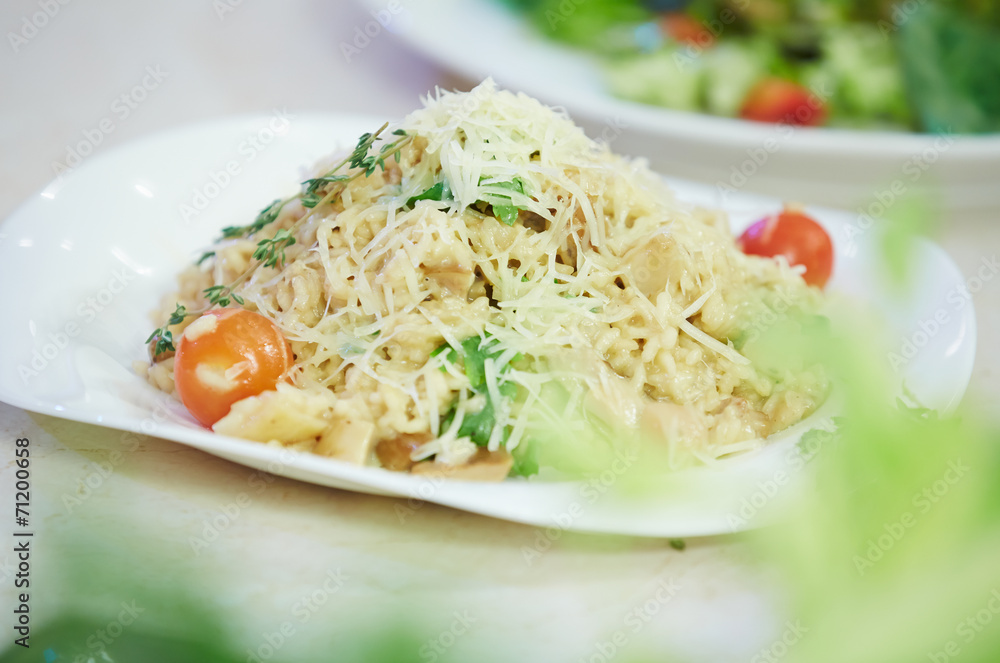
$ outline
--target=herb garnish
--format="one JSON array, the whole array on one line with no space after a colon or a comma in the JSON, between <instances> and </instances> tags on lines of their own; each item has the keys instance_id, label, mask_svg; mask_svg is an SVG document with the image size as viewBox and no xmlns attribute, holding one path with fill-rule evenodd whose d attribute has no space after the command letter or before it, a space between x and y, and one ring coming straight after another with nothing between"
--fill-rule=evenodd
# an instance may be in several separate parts
<instances>
[{"instance_id":1,"label":"herb garnish","mask_svg":"<svg viewBox=\"0 0 1000 663\"><path fill-rule=\"evenodd\" d=\"M259 212L253 222L245 226L228 226L223 228L220 239L229 239L248 236L254 234L276 220L281 210L287 202L291 202L292 198L283 200L279 199L275 200Z\"/></svg>"},{"instance_id":2,"label":"herb garnish","mask_svg":"<svg viewBox=\"0 0 1000 663\"><path fill-rule=\"evenodd\" d=\"M504 193L489 193L472 205L484 214L490 208L497 219L509 226L513 226L517 221L519 211L527 208L514 205L512 197L514 193L525 195L527 184L519 177L515 177L511 182L489 182L486 186L511 192L510 194ZM448 201L454 199L447 179L443 179L420 193L411 197L406 202L404 207L412 208L416 202L421 200ZM480 178L480 185L487 178Z\"/></svg>"},{"instance_id":3,"label":"herb garnish","mask_svg":"<svg viewBox=\"0 0 1000 663\"><path fill-rule=\"evenodd\" d=\"M447 351L446 359L454 364L461 355L465 374L469 381L472 392L485 398L485 405L478 413L465 413L457 435L463 437L468 436L477 446L486 446L497 423L496 416L498 403L494 403L487 387L485 373L485 363L487 359L497 359L502 353L497 340L487 333L485 341L481 336L474 336L461 341L459 348L455 348L446 343L438 347L430 356L437 356ZM510 399L516 395L517 385L511 381L499 380L498 391L501 397ZM457 401L441 419L441 428L448 428L456 416ZM509 363L500 368L500 376L511 368ZM509 428L502 433L501 440L505 442L510 433ZM516 355L511 361L516 361L520 355Z\"/></svg>"},{"instance_id":4,"label":"herb garnish","mask_svg":"<svg viewBox=\"0 0 1000 663\"><path fill-rule=\"evenodd\" d=\"M284 206L298 198L304 207L313 208L325 202L329 202L343 189L334 189L321 197L320 190L330 184L341 183L345 185L363 174L366 178L380 168L384 170L385 160L397 154L412 138L400 129L393 131L391 135L400 136L398 140L382 145L377 153L369 154L380 135L387 127L387 123L374 132L362 134L351 154L321 176L307 180L301 184L305 187L299 194L283 199L276 199L261 211L252 223L244 226L230 226L223 229L221 239L227 239L250 236L276 220ZM362 169L352 175L336 173L346 165L351 169Z\"/></svg>"},{"instance_id":5,"label":"herb garnish","mask_svg":"<svg viewBox=\"0 0 1000 663\"><path fill-rule=\"evenodd\" d=\"M406 201L406 207L413 207L416 202L422 200L442 201L451 199L452 195L450 186L446 180L441 180L421 193L411 197Z\"/></svg>"},{"instance_id":6,"label":"herb garnish","mask_svg":"<svg viewBox=\"0 0 1000 663\"><path fill-rule=\"evenodd\" d=\"M166 325L153 331L146 341L147 345L155 340L155 344L152 353L154 357L161 354L175 350L172 332L167 327L178 324L183 321L188 314L185 306L176 303L175 310L171 315Z\"/></svg>"},{"instance_id":7,"label":"herb garnish","mask_svg":"<svg viewBox=\"0 0 1000 663\"><path fill-rule=\"evenodd\" d=\"M490 199L476 202L490 204L497 219L509 226L513 226L517 220L519 211L524 208L514 205L512 195L500 194L490 194L486 197ZM513 193L525 194L525 183L520 177L516 177L510 182L500 182L488 184L491 186L511 191Z\"/></svg>"},{"instance_id":8,"label":"herb garnish","mask_svg":"<svg viewBox=\"0 0 1000 663\"><path fill-rule=\"evenodd\" d=\"M280 229L272 239L265 239L258 242L258 247L251 257L261 262L265 267L273 267L284 263L285 259L285 248L294 244L296 240L287 229Z\"/></svg>"},{"instance_id":9,"label":"herb garnish","mask_svg":"<svg viewBox=\"0 0 1000 663\"><path fill-rule=\"evenodd\" d=\"M219 306L224 308L229 305L231 299L241 305L244 305L244 300L239 296L232 292L232 286L216 285L205 289L203 293L210 304ZM196 313L193 312L186 315L193 315Z\"/></svg>"},{"instance_id":10,"label":"herb garnish","mask_svg":"<svg viewBox=\"0 0 1000 663\"><path fill-rule=\"evenodd\" d=\"M387 122L374 133L364 133L349 156L321 176L303 182L303 189L299 194L283 199L276 199L258 213L253 222L243 226L227 226L222 229L220 240L250 237L276 221L285 205L297 199L306 207L311 208L333 201L347 184L363 175L367 177L380 168L384 170L386 160L397 154L413 138L400 128L391 133L399 139L381 146L377 153L370 153L380 135L387 127ZM187 317L202 315L214 306L225 307L232 301L243 306L244 300L233 291L245 281L261 266L281 268L285 261L285 249L296 242L294 235L305 216L288 229L279 229L272 238L259 241L253 255L254 263L234 281L227 285L214 285L202 291L210 306L190 312L179 304L165 325L154 330L147 339L147 343L155 342L152 352L153 357L176 350L170 326L179 324ZM205 251L194 264L199 265L215 255L215 251ZM346 165L353 169L362 169L352 175L335 173ZM330 184L343 184L321 195L321 190Z\"/></svg>"}]
</instances>

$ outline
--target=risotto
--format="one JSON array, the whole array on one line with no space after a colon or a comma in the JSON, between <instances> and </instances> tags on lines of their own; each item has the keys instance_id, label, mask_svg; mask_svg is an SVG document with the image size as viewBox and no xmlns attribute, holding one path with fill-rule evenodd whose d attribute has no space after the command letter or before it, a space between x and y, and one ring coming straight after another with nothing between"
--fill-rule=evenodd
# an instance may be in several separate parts
<instances>
[{"instance_id":1,"label":"risotto","mask_svg":"<svg viewBox=\"0 0 1000 663\"><path fill-rule=\"evenodd\" d=\"M706 461L757 446L763 438L800 420L822 402L828 386L820 368L806 365L779 373L756 364L742 350L760 318L776 310L815 313L823 295L784 260L745 255L737 248L724 214L683 204L643 162L621 158L586 136L565 114L486 81L469 93L438 92L397 126L362 136L352 155L320 164L300 192L271 204L246 226L229 226L196 264L180 272L178 289L156 310L151 362L140 367L153 386L176 395L185 343L193 347L228 318L197 313L238 308L263 317L286 339L291 351L278 379L252 395L239 394L210 427L220 434L291 447L367 466L469 479L492 479L535 473L555 432L575 426L603 431L607 446L654 445L676 466ZM225 391L257 367L251 356L215 372L195 371L210 388Z\"/></svg>"}]
</instances>

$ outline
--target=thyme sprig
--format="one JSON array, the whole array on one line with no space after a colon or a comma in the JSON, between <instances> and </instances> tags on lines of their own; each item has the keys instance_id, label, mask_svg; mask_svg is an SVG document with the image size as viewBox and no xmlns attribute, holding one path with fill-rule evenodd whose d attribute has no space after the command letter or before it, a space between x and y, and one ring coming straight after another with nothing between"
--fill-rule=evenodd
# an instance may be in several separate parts
<instances>
[{"instance_id":1,"label":"thyme sprig","mask_svg":"<svg viewBox=\"0 0 1000 663\"><path fill-rule=\"evenodd\" d=\"M168 327L181 323L188 314L186 307L180 304L176 304L175 310L171 315L167 323L162 327L155 329L146 340L146 344L155 343L151 351L154 357L167 352L171 352L175 350L173 336Z\"/></svg>"},{"instance_id":2,"label":"thyme sprig","mask_svg":"<svg viewBox=\"0 0 1000 663\"><path fill-rule=\"evenodd\" d=\"M203 293L211 305L218 306L223 308L229 305L231 299L241 305L246 304L240 295L236 295L233 291L233 286L220 285L216 285L205 289Z\"/></svg>"},{"instance_id":3,"label":"thyme sprig","mask_svg":"<svg viewBox=\"0 0 1000 663\"><path fill-rule=\"evenodd\" d=\"M349 155L321 176L307 180L302 183L303 189L299 194L283 199L276 199L261 211L252 223L242 226L231 226L223 228L221 239L228 239L251 236L276 220L283 208L297 198L305 208L313 208L331 200L329 193L321 197L320 190L330 184L341 183L345 186L362 175L368 177L380 168L384 170L386 160L397 154L412 138L399 128L391 133L401 138L381 146L377 153L370 153L376 142L388 126L387 122L375 132L363 134L355 147ZM351 169L362 169L352 175L336 173L346 165ZM334 189L338 194L341 189Z\"/></svg>"},{"instance_id":4,"label":"thyme sprig","mask_svg":"<svg viewBox=\"0 0 1000 663\"><path fill-rule=\"evenodd\" d=\"M350 154L330 170L318 177L306 180L300 193L283 199L276 199L258 213L249 225L223 227L220 240L250 237L276 221L285 206L298 198L304 207L313 208L333 201L350 182L362 176L368 177L379 169L385 170L385 161L396 155L413 138L400 128L391 133L399 139L382 145L376 153L370 153L387 126L386 122L376 132L363 134ZM272 238L260 240L252 256L254 262L234 281L227 285L214 285L202 291L209 305L201 309L189 311L179 303L165 325L154 330L146 340L146 344L152 344L150 351L153 358L175 350L173 335L169 327L179 324L188 317L198 316L216 306L224 308L233 302L244 306L244 299L235 293L235 289L249 278L260 266L282 268L285 261L285 249L297 242L294 235L303 222L304 216L289 229L279 229ZM195 264L199 265L216 254L213 250L202 254ZM336 172L345 166L358 171L350 175ZM332 184L343 184L323 194L322 190Z\"/></svg>"},{"instance_id":5,"label":"thyme sprig","mask_svg":"<svg viewBox=\"0 0 1000 663\"><path fill-rule=\"evenodd\" d=\"M296 242L295 237L286 229L282 229L277 232L273 238L261 240L252 256L256 260L260 261L265 267L273 267L285 263L285 249Z\"/></svg>"},{"instance_id":6,"label":"thyme sprig","mask_svg":"<svg viewBox=\"0 0 1000 663\"><path fill-rule=\"evenodd\" d=\"M244 237L254 234L277 219L285 204L286 204L295 198L293 197L286 199L276 199L266 207L260 211L254 221L247 225L243 226L228 226L223 228L220 240Z\"/></svg>"}]
</instances>

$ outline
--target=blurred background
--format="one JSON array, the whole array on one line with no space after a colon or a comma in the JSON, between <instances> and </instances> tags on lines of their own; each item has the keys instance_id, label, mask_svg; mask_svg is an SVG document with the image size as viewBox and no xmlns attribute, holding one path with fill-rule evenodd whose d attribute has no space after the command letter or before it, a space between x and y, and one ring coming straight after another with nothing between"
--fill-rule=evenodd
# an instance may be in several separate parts
<instances>
[{"instance_id":1,"label":"blurred background","mask_svg":"<svg viewBox=\"0 0 1000 663\"><path fill-rule=\"evenodd\" d=\"M0 557L5 637L0 658L25 661L322 660L771 661L996 661L1000 614L997 455L1000 289L991 275L974 292L980 346L963 419L934 422L935 429L858 405L857 420L868 421L808 517L764 540L733 535L676 541L578 535L505 523L420 502L348 493L271 477L173 443L55 419L0 404L0 434L32 441L35 522L31 650L10 649L16 559L6 543ZM947 200L931 232L970 280L1000 252L1000 159L997 144L997 10L994 2L802 3L825 11L789 12L792 3L751 1L683 5L589 0L482 2L181 0L171 3L71 0L8 0L2 5L0 219L62 172L153 132L236 114L355 112L384 121L402 117L437 87L468 90L486 75L567 108L592 134L622 152L645 156L664 173L752 192L803 182L780 196L863 212L910 162ZM738 183L737 172L777 127L793 126L786 146ZM915 497L930 488L934 517L920 519L919 535L896 538L904 513L923 515ZM957 460L971 467L957 488L936 496L936 485ZM795 96L829 83L842 93L818 107ZM946 14L904 27L927 5L973 17L955 22ZM939 159L926 140L969 132ZM12 454L4 458L3 504L14 503ZM928 464L911 466L899 459L909 444ZM693 110L773 122L764 124L689 114ZM897 38L922 57L900 64ZM852 179L858 150L874 170ZM428 33L428 26L464 25L462 32ZM823 124L848 132L831 134L805 126ZM807 185L837 177L834 190ZM894 549L896 561L867 570ZM786 124L804 102L812 112ZM799 86L768 88L771 78Z\"/></svg>"}]
</instances>

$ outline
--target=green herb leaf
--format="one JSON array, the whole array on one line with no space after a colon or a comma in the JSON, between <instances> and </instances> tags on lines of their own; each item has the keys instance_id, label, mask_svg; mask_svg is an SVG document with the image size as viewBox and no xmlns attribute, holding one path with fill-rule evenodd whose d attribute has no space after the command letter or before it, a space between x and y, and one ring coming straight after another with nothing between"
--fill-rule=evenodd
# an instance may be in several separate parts
<instances>
[{"instance_id":1,"label":"green herb leaf","mask_svg":"<svg viewBox=\"0 0 1000 663\"><path fill-rule=\"evenodd\" d=\"M359 355L364 353L363 349L349 343L345 343L339 348L338 353L341 358L347 358L353 356Z\"/></svg>"},{"instance_id":2,"label":"green herb leaf","mask_svg":"<svg viewBox=\"0 0 1000 663\"><path fill-rule=\"evenodd\" d=\"M469 437L477 446L486 446L496 424L496 414L492 403L487 396L486 404L478 413L465 413L457 435L461 437ZM456 414L454 405L445 416L441 423L442 429L450 426Z\"/></svg>"},{"instance_id":3,"label":"green herb leaf","mask_svg":"<svg viewBox=\"0 0 1000 663\"><path fill-rule=\"evenodd\" d=\"M516 222L518 218L519 208L511 205L495 205L493 207L494 215L502 222L509 226L513 226Z\"/></svg>"},{"instance_id":4,"label":"green herb leaf","mask_svg":"<svg viewBox=\"0 0 1000 663\"><path fill-rule=\"evenodd\" d=\"M155 329L144 342L148 344L155 341L155 345L152 352L153 357L168 352L175 351L174 339L172 333L167 327L179 324L188 316L194 314L188 312L184 306L177 303L165 326Z\"/></svg>"},{"instance_id":5,"label":"green herb leaf","mask_svg":"<svg viewBox=\"0 0 1000 663\"><path fill-rule=\"evenodd\" d=\"M522 439L516 448L511 453L514 461L510 471L509 476L517 476L528 477L539 473L539 464L537 456L537 448L536 443L532 440L526 439Z\"/></svg>"},{"instance_id":6,"label":"green herb leaf","mask_svg":"<svg viewBox=\"0 0 1000 663\"><path fill-rule=\"evenodd\" d=\"M219 306L223 308L229 305L232 295L232 291L230 286L220 285L215 285L203 290L203 293L210 304Z\"/></svg>"},{"instance_id":7,"label":"green herb leaf","mask_svg":"<svg viewBox=\"0 0 1000 663\"><path fill-rule=\"evenodd\" d=\"M147 345L155 340L155 345L152 354L155 357L166 352L175 351L174 341L172 336L172 332L164 328L156 328L146 340Z\"/></svg>"},{"instance_id":8,"label":"green herb leaf","mask_svg":"<svg viewBox=\"0 0 1000 663\"><path fill-rule=\"evenodd\" d=\"M406 203L406 207L413 207L416 202L422 200L442 201L451 199L452 195L450 187L446 180L442 180L424 191L408 199Z\"/></svg>"},{"instance_id":9,"label":"green herb leaf","mask_svg":"<svg viewBox=\"0 0 1000 663\"><path fill-rule=\"evenodd\" d=\"M281 268L285 260L285 249L291 245L295 244L296 240L287 229L282 229L277 232L273 238L260 241L252 257L262 262L263 266L268 267L276 267Z\"/></svg>"},{"instance_id":10,"label":"green herb leaf","mask_svg":"<svg viewBox=\"0 0 1000 663\"><path fill-rule=\"evenodd\" d=\"M462 340L460 351L465 373L468 379L473 393L484 396L486 400L484 407L477 413L466 413L458 432L459 436L468 436L476 444L482 446L486 445L496 425L496 405L493 401L486 384L485 371L485 360L498 358L502 353L495 338L487 334L486 338L475 336ZM503 398L515 398L517 391L517 384L503 380L498 386L498 390ZM430 356L437 356L449 349L447 359L452 362L457 361L460 352L445 342L432 352ZM442 419L441 425L443 429L448 427L455 418L457 405L456 401ZM508 363L500 369L500 374L505 373L510 367ZM504 430L501 440L506 440L510 430ZM520 354L511 360L516 362Z\"/></svg>"},{"instance_id":11,"label":"green herb leaf","mask_svg":"<svg viewBox=\"0 0 1000 663\"><path fill-rule=\"evenodd\" d=\"M454 363L457 361L458 355L457 351L446 342L441 345L431 352L430 357L436 357L447 350L448 352L445 358L448 362ZM443 365L439 368L443 372L447 372L447 367Z\"/></svg>"},{"instance_id":12,"label":"green herb leaf","mask_svg":"<svg viewBox=\"0 0 1000 663\"><path fill-rule=\"evenodd\" d=\"M350 176L343 174L328 174L315 178L309 179L302 183L308 192L313 192L328 184L333 183L348 181Z\"/></svg>"},{"instance_id":13,"label":"green herb leaf","mask_svg":"<svg viewBox=\"0 0 1000 663\"><path fill-rule=\"evenodd\" d=\"M526 183L520 178L516 177L510 182L501 182L489 183L485 186L511 191L511 195L500 193L491 193L486 195L484 199L475 202L477 206L486 205L491 205L495 217L502 222L509 226L513 226L517 220L519 210L526 209L513 204L512 193L526 194Z\"/></svg>"},{"instance_id":14,"label":"green herb leaf","mask_svg":"<svg viewBox=\"0 0 1000 663\"><path fill-rule=\"evenodd\" d=\"M309 208L313 208L317 206L327 194L322 193L320 190L329 184L349 181L351 177L345 174L334 174L331 172L322 176L307 180L301 184L305 187L300 195L300 201L303 206Z\"/></svg>"},{"instance_id":15,"label":"green herb leaf","mask_svg":"<svg viewBox=\"0 0 1000 663\"><path fill-rule=\"evenodd\" d=\"M176 304L174 311L169 318L167 325L170 326L179 324L189 315L186 310L186 307L180 304Z\"/></svg>"},{"instance_id":16,"label":"green herb leaf","mask_svg":"<svg viewBox=\"0 0 1000 663\"><path fill-rule=\"evenodd\" d=\"M496 355L489 354L488 347L489 343L477 336L473 336L461 342L465 372L473 390L478 391L485 389L485 360Z\"/></svg>"},{"instance_id":17,"label":"green herb leaf","mask_svg":"<svg viewBox=\"0 0 1000 663\"><path fill-rule=\"evenodd\" d=\"M223 228L221 239L227 239L243 237L252 235L276 220L285 204L290 203L291 198L287 199L277 199L260 211L256 218L252 223L245 226L230 226Z\"/></svg>"}]
</instances>

